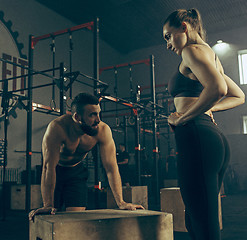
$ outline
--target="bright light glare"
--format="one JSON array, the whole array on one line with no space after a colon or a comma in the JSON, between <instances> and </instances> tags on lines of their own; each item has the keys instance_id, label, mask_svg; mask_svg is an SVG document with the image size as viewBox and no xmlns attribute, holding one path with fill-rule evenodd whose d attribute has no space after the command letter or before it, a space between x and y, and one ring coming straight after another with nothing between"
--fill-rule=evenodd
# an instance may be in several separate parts
<instances>
[{"instance_id":1,"label":"bright light glare","mask_svg":"<svg viewBox=\"0 0 247 240\"><path fill-rule=\"evenodd\" d=\"M238 56L239 64L240 81L240 84L247 84L247 52L242 53L240 52Z\"/></svg>"},{"instance_id":2,"label":"bright light glare","mask_svg":"<svg viewBox=\"0 0 247 240\"><path fill-rule=\"evenodd\" d=\"M247 116L243 116L243 134L247 134Z\"/></svg>"},{"instance_id":3,"label":"bright light glare","mask_svg":"<svg viewBox=\"0 0 247 240\"><path fill-rule=\"evenodd\" d=\"M230 51L230 46L229 44L222 41L223 40L218 40L216 45L213 46L213 50L218 54L223 54L227 52L229 49Z\"/></svg>"}]
</instances>

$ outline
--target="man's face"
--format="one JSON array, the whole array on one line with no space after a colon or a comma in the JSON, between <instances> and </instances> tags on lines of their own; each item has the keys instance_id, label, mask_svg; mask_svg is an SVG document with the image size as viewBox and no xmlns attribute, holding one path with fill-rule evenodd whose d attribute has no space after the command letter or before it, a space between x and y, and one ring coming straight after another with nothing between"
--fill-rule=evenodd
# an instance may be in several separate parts
<instances>
[{"instance_id":1,"label":"man's face","mask_svg":"<svg viewBox=\"0 0 247 240\"><path fill-rule=\"evenodd\" d=\"M120 144L119 146L119 150L122 152L126 151L125 150L125 147L124 146Z\"/></svg>"},{"instance_id":2,"label":"man's face","mask_svg":"<svg viewBox=\"0 0 247 240\"><path fill-rule=\"evenodd\" d=\"M84 106L84 110L82 115L79 115L80 121L79 121L81 129L87 134L91 136L96 136L98 132L98 124L100 123L100 119L99 115L101 110L99 104L97 105L93 105L89 104Z\"/></svg>"}]
</instances>

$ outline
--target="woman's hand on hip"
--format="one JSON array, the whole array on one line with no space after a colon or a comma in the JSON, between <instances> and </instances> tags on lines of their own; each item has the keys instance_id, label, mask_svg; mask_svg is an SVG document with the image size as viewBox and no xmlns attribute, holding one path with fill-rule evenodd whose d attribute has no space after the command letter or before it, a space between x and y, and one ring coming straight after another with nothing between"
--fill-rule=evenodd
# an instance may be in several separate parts
<instances>
[{"instance_id":1,"label":"woman's hand on hip","mask_svg":"<svg viewBox=\"0 0 247 240\"><path fill-rule=\"evenodd\" d=\"M176 126L179 125L179 119L182 115L181 113L175 112L173 113L171 113L168 119L168 124L172 126Z\"/></svg>"}]
</instances>

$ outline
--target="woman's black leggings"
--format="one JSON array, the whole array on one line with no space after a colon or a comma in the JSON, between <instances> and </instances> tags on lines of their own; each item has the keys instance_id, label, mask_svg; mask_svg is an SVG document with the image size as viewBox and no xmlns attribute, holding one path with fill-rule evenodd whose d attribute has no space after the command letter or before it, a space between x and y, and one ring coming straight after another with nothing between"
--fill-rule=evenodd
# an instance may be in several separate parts
<instances>
[{"instance_id":1,"label":"woman's black leggings","mask_svg":"<svg viewBox=\"0 0 247 240\"><path fill-rule=\"evenodd\" d=\"M193 240L220 240L220 231L218 213L218 196L223 179L224 174L228 165L230 152L228 143L225 137L214 123L213 123L208 115L203 114L183 125L174 128L178 154L178 176L181 193L185 206L185 217L186 227L190 235Z\"/></svg>"}]
</instances>

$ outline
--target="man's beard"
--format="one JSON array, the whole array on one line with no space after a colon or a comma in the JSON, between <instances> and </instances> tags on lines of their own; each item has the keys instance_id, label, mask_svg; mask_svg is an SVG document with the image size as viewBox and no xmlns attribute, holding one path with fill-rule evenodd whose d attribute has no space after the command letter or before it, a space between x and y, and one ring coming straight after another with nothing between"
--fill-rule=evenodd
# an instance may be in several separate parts
<instances>
[{"instance_id":1,"label":"man's beard","mask_svg":"<svg viewBox=\"0 0 247 240\"><path fill-rule=\"evenodd\" d=\"M81 121L80 126L83 131L84 132L88 135L92 136L96 136L98 133L98 128L94 129L90 126L82 122ZM95 126L99 124L97 124L92 125Z\"/></svg>"}]
</instances>

